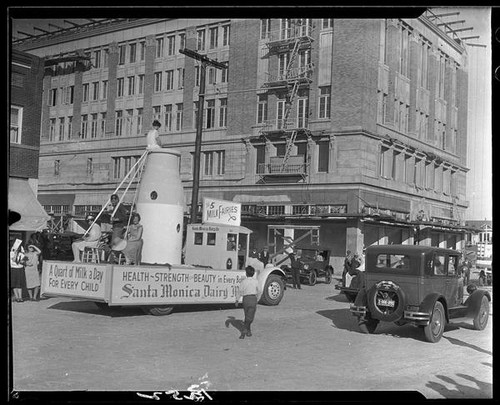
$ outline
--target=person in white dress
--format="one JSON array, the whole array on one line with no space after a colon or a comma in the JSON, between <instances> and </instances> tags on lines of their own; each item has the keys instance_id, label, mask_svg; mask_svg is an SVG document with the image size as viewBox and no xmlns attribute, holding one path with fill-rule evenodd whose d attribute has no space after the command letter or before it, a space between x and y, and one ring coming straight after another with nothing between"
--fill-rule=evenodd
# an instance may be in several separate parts
<instances>
[{"instance_id":1,"label":"person in white dress","mask_svg":"<svg viewBox=\"0 0 500 405\"><path fill-rule=\"evenodd\" d=\"M26 287L28 290L29 296L31 301L35 301L38 299L38 295L40 286L40 275L38 269L39 257L41 253L40 249L34 245L28 245L28 251L26 254L25 274L26 278Z\"/></svg>"},{"instance_id":2,"label":"person in white dress","mask_svg":"<svg viewBox=\"0 0 500 405\"><path fill-rule=\"evenodd\" d=\"M150 130L147 134L147 149L150 149L161 148L162 146L158 131L161 126L160 122L156 120L154 120L152 124L153 129Z\"/></svg>"},{"instance_id":3,"label":"person in white dress","mask_svg":"<svg viewBox=\"0 0 500 405\"><path fill-rule=\"evenodd\" d=\"M101 232L101 227L95 222L92 224L95 218L91 215L88 215L86 219L89 224L90 228L86 234L83 238L72 243L72 249L74 257L74 262L81 262L80 256L80 252L84 250L85 247L98 247L100 242Z\"/></svg>"}]
</instances>

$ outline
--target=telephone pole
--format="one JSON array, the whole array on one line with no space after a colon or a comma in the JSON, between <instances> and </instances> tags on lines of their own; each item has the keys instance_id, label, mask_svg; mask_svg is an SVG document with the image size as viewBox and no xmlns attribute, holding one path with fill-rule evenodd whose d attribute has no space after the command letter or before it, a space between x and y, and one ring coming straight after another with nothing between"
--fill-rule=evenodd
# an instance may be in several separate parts
<instances>
[{"instance_id":1,"label":"telephone pole","mask_svg":"<svg viewBox=\"0 0 500 405\"><path fill-rule=\"evenodd\" d=\"M199 186L200 170L201 145L202 139L203 117L205 90L206 66L208 65L213 66L219 69L225 69L227 68L226 64L213 60L190 49L185 48L178 51L189 57L201 61L199 94L198 103L198 112L196 126L195 151L194 155L193 184L190 217L190 223L195 223L197 216Z\"/></svg>"}]
</instances>

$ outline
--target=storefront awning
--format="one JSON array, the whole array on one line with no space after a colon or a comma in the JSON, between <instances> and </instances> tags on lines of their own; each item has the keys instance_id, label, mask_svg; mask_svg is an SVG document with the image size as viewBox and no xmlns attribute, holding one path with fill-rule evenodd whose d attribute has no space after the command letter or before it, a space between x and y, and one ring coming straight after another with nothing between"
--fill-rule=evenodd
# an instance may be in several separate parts
<instances>
[{"instance_id":1,"label":"storefront awning","mask_svg":"<svg viewBox=\"0 0 500 405\"><path fill-rule=\"evenodd\" d=\"M9 210L19 213L21 215L21 219L10 226L9 229L13 231L40 231L47 227L47 220L50 218L45 211L37 199L27 180L25 179L9 178L8 199L8 206Z\"/></svg>"},{"instance_id":2,"label":"storefront awning","mask_svg":"<svg viewBox=\"0 0 500 405\"><path fill-rule=\"evenodd\" d=\"M38 196L38 200L42 206L45 205L73 205L75 198L75 194L42 194Z\"/></svg>"}]
</instances>

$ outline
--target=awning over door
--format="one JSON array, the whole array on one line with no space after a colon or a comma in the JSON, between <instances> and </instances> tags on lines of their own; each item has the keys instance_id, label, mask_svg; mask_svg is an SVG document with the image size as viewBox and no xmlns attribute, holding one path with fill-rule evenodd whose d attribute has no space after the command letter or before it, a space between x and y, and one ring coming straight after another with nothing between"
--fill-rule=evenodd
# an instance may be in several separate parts
<instances>
[{"instance_id":1,"label":"awning over door","mask_svg":"<svg viewBox=\"0 0 500 405\"><path fill-rule=\"evenodd\" d=\"M40 231L47 227L47 220L50 218L38 201L27 180L15 178L9 178L8 201L8 206L9 210L17 212L21 215L21 219L10 226L9 229L13 231Z\"/></svg>"}]
</instances>

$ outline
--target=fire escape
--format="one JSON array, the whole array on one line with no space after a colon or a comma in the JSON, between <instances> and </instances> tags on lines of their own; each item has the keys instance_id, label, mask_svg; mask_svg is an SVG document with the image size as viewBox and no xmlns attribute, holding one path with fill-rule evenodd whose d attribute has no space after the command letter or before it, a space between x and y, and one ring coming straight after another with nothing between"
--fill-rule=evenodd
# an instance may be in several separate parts
<instances>
[{"instance_id":1,"label":"fire escape","mask_svg":"<svg viewBox=\"0 0 500 405\"><path fill-rule=\"evenodd\" d=\"M270 31L266 45L268 49L268 56L277 56L279 64L278 74L268 74L268 79L263 87L269 94L274 93L280 95L280 99L285 101L283 107L278 109L276 119L271 121L267 121L261 129L259 135L269 139L284 138L286 142L285 156L275 156L269 158L269 163L259 165L259 173L263 181L270 177L298 177L305 179L307 172L307 164L303 155L291 155L298 135L306 135L310 134L308 127L308 110L307 101L301 106L302 116L300 116L298 102L296 102L300 90L307 89L312 81L311 77L315 65L310 62L310 53L313 40L312 35L313 28L308 19L299 19L297 20L287 20L286 26L281 19L282 28L276 31ZM297 119L291 118L291 113L295 106L297 113Z\"/></svg>"}]
</instances>

